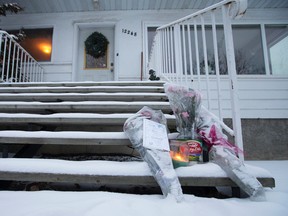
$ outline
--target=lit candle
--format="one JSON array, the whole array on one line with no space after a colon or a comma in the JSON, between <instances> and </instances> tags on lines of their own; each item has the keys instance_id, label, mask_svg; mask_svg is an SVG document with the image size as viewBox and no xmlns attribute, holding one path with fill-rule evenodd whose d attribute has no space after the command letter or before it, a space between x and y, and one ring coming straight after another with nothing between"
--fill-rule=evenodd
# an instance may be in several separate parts
<instances>
[{"instance_id":1,"label":"lit candle","mask_svg":"<svg viewBox=\"0 0 288 216\"><path fill-rule=\"evenodd\" d=\"M187 166L189 162L189 161L186 156L184 156L177 152L173 152L171 153L172 157L172 161L174 168L177 168L183 166Z\"/></svg>"}]
</instances>

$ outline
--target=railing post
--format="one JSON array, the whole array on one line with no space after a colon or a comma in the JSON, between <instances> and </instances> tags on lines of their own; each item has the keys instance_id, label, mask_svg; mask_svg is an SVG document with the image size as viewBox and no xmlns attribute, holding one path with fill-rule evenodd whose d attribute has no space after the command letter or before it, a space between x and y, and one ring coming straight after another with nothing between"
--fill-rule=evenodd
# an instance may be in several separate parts
<instances>
[{"instance_id":1,"label":"railing post","mask_svg":"<svg viewBox=\"0 0 288 216\"><path fill-rule=\"evenodd\" d=\"M1 57L2 49L2 44L3 34L0 33L0 55ZM3 78L4 74L2 73L4 73L3 69L3 65L2 64L1 77L1 81L3 81ZM5 49L4 47L3 50ZM3 62L4 64L4 61Z\"/></svg>"},{"instance_id":2,"label":"railing post","mask_svg":"<svg viewBox=\"0 0 288 216\"><path fill-rule=\"evenodd\" d=\"M19 69L19 50L20 50L18 46L17 48L17 53L16 60L17 58L16 65L16 73L15 71L16 77L15 75L16 82L19 81L18 73ZM20 77L20 74L19 75Z\"/></svg>"},{"instance_id":3,"label":"railing post","mask_svg":"<svg viewBox=\"0 0 288 216\"><path fill-rule=\"evenodd\" d=\"M8 55L7 66L6 81L7 83L9 81L8 77L9 77L10 61L11 52L12 46L12 41L10 38L9 42Z\"/></svg>"},{"instance_id":4,"label":"railing post","mask_svg":"<svg viewBox=\"0 0 288 216\"><path fill-rule=\"evenodd\" d=\"M20 49L21 51L20 65L19 80L21 83L23 80L23 67L24 69L23 64L23 53L24 55L23 50Z\"/></svg>"},{"instance_id":5,"label":"railing post","mask_svg":"<svg viewBox=\"0 0 288 216\"><path fill-rule=\"evenodd\" d=\"M215 10L211 11L212 30L213 40L214 58L215 64L215 70L217 89L218 102L219 116L220 120L223 121L222 108L221 102L222 98L221 91L220 77L219 60L218 50L217 39L216 25L215 16Z\"/></svg>"},{"instance_id":6,"label":"railing post","mask_svg":"<svg viewBox=\"0 0 288 216\"><path fill-rule=\"evenodd\" d=\"M180 83L178 82L182 83L183 72L182 61L182 54L181 49L182 51L181 39L180 24L175 24L174 29L174 40L175 58L175 70L177 82Z\"/></svg>"},{"instance_id":7,"label":"railing post","mask_svg":"<svg viewBox=\"0 0 288 216\"><path fill-rule=\"evenodd\" d=\"M222 7L222 11L224 27L225 44L226 48L227 65L229 74L230 83L231 103L233 124L233 128L235 136L235 142L238 147L242 150L243 150L242 130L241 123L240 111L238 99L239 98L238 93L237 76L235 58L234 47L232 30L231 19L229 15L229 6L231 5L223 5ZM244 155L240 153L239 157L243 160L244 160Z\"/></svg>"},{"instance_id":8,"label":"railing post","mask_svg":"<svg viewBox=\"0 0 288 216\"><path fill-rule=\"evenodd\" d=\"M197 81L198 85L198 89L200 92L202 88L201 87L200 70L200 63L199 52L198 39L197 26L196 19L194 19L194 36L195 44L196 60L196 69Z\"/></svg>"},{"instance_id":9,"label":"railing post","mask_svg":"<svg viewBox=\"0 0 288 216\"><path fill-rule=\"evenodd\" d=\"M14 73L15 59L16 46L13 42L13 54L12 61L12 65L11 78L12 76L11 82L17 82L16 78L17 77L14 77ZM15 75L16 76L16 73Z\"/></svg>"},{"instance_id":10,"label":"railing post","mask_svg":"<svg viewBox=\"0 0 288 216\"><path fill-rule=\"evenodd\" d=\"M4 46L3 58L2 63L3 61L2 65L3 63L2 68L2 77L1 78L3 82L4 80L5 66L6 59L6 55L7 49L6 50L7 44L7 36L5 36L4 39L5 39Z\"/></svg>"},{"instance_id":11,"label":"railing post","mask_svg":"<svg viewBox=\"0 0 288 216\"><path fill-rule=\"evenodd\" d=\"M208 62L207 49L206 35L204 19L203 15L200 16L201 22L201 30L202 34L203 50L204 59L205 75L206 82L207 100L208 110L211 110L211 106L210 91L209 74Z\"/></svg>"}]
</instances>

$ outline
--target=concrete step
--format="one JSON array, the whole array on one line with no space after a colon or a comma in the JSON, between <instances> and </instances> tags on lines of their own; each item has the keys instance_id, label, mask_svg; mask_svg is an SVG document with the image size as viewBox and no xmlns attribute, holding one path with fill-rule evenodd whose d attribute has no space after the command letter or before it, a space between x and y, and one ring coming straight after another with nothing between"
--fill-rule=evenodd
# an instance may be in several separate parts
<instances>
[{"instance_id":1,"label":"concrete step","mask_svg":"<svg viewBox=\"0 0 288 216\"><path fill-rule=\"evenodd\" d=\"M56 103L54 102L50 103L34 102L16 102L12 101L10 102L0 102L0 112L5 113L36 113L41 114L64 113L72 112L77 113L135 113L140 110L144 106L148 106L153 109L157 110L161 110L165 113L168 114L172 112L170 107L169 102L150 102L152 101L144 102L143 101L137 102L110 101L96 101L89 102L91 101L73 102L60 102Z\"/></svg>"},{"instance_id":2,"label":"concrete step","mask_svg":"<svg viewBox=\"0 0 288 216\"><path fill-rule=\"evenodd\" d=\"M45 131L34 131L32 132L28 131L6 130L2 130L0 133L0 143L5 144L11 144L46 145L66 145L70 146L73 145L83 145L81 146L90 145L106 145L127 146L131 145L130 140L126 136L124 132L96 132L64 131L55 132Z\"/></svg>"},{"instance_id":3,"label":"concrete step","mask_svg":"<svg viewBox=\"0 0 288 216\"><path fill-rule=\"evenodd\" d=\"M35 114L31 114L15 113L11 114L5 113L0 113L0 125L11 125L30 124L53 125L77 125L81 126L85 125L85 126L89 125L93 126L100 125L107 125L113 126L117 125L122 127L127 119L136 114L132 113L111 114L77 113L60 113L47 115ZM167 125L171 126L175 126L175 116L173 115L165 114L165 118L167 119Z\"/></svg>"},{"instance_id":4,"label":"concrete step","mask_svg":"<svg viewBox=\"0 0 288 216\"><path fill-rule=\"evenodd\" d=\"M83 87L102 86L158 86L162 87L165 82L161 81L115 81L95 82L90 82L86 81L88 82L52 82L32 83L0 83L0 88L4 87L79 87L79 86Z\"/></svg>"},{"instance_id":5,"label":"concrete step","mask_svg":"<svg viewBox=\"0 0 288 216\"><path fill-rule=\"evenodd\" d=\"M28 101L51 102L74 101L129 101L127 102L136 101L166 101L168 100L165 93L146 93L148 92L140 93L133 93L129 92L119 93L106 93L101 92L99 93L16 93L18 94L12 93L1 93L0 101L24 101L28 102Z\"/></svg>"},{"instance_id":6,"label":"concrete step","mask_svg":"<svg viewBox=\"0 0 288 216\"><path fill-rule=\"evenodd\" d=\"M115 93L123 92L136 93L163 93L165 89L161 86L91 86L85 87L87 86L65 87L54 87L40 86L33 87L28 86L30 87L0 87L0 93L94 93L98 92Z\"/></svg>"},{"instance_id":7,"label":"concrete step","mask_svg":"<svg viewBox=\"0 0 288 216\"><path fill-rule=\"evenodd\" d=\"M50 159L0 159L0 180L30 181L45 182L61 182L84 183L91 183L101 185L127 185L158 186L148 166L145 162L124 162L102 161L70 161ZM229 178L218 165L211 163L204 164L197 164L193 166L177 168L176 172L182 186L196 186L207 187L224 186L237 187L237 185ZM256 178L261 182L264 187L275 187L275 180L266 172L260 168L249 166L248 170L252 173L257 173ZM208 169L210 173L206 173ZM211 173L215 174L214 177Z\"/></svg>"}]
</instances>

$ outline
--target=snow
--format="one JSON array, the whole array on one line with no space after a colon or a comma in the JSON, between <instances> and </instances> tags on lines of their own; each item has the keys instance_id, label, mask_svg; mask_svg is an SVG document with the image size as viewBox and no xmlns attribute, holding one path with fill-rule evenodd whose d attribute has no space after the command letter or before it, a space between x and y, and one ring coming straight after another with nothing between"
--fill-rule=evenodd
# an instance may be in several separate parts
<instances>
[{"instance_id":1,"label":"snow","mask_svg":"<svg viewBox=\"0 0 288 216\"><path fill-rule=\"evenodd\" d=\"M21 118L41 118L45 119L50 118L68 118L66 119L73 118L77 118L81 119L86 118L111 118L126 119L132 116L133 115L135 115L135 113L128 113L112 114L108 114L88 113L55 113L47 115L48 114L39 114L19 113L11 113L13 114L7 113L0 113L0 117L3 118L16 118L14 117ZM164 114L166 119L175 119L175 117L174 115Z\"/></svg>"},{"instance_id":2,"label":"snow","mask_svg":"<svg viewBox=\"0 0 288 216\"><path fill-rule=\"evenodd\" d=\"M161 86L118 86L110 85L112 86L100 85L98 86L53 86L49 87L45 86L32 86L22 87L24 86L18 87L6 87L2 88L4 92L9 91L18 91L22 92L28 90L42 90L49 89L50 91L53 90L66 90L67 88L67 91L72 90L79 90L83 89L94 90L99 90L106 89L104 90L112 89L114 90L115 89L119 90L124 89L132 89L130 90L141 89L152 90L159 89L163 89L163 87Z\"/></svg>"},{"instance_id":3,"label":"snow","mask_svg":"<svg viewBox=\"0 0 288 216\"><path fill-rule=\"evenodd\" d=\"M50 97L55 96L61 97L62 96L104 96L147 96L164 97L167 95L164 93L156 93L150 92L152 93L142 92L144 93L138 92L115 92L111 93L103 92L83 93L72 93L66 92L68 93L20 93L15 95L15 93L1 93L1 96L6 97L16 97L23 96L28 97L33 97L38 96L36 97L42 96L46 96Z\"/></svg>"},{"instance_id":4,"label":"snow","mask_svg":"<svg viewBox=\"0 0 288 216\"><path fill-rule=\"evenodd\" d=\"M268 170L276 180L276 188L273 189L265 188L266 192L267 201L259 202L252 201L248 198L231 198L227 199L203 198L185 194L185 200L180 203L176 203L173 197L164 198L160 195L138 195L97 191L89 192L74 192L40 191L35 192L15 191L0 191L0 200L1 216L40 216L63 216L67 215L71 216L82 215L88 216L93 215L117 216L142 215L148 216L171 215L186 215L209 216L221 216L225 215L230 216L253 216L257 215L266 216L288 216L288 189L287 184L288 176L287 171L288 161L246 161L250 168L254 168L259 171L257 167Z\"/></svg>"},{"instance_id":5,"label":"snow","mask_svg":"<svg viewBox=\"0 0 288 216\"><path fill-rule=\"evenodd\" d=\"M65 105L69 106L74 105L96 105L94 106L101 105L114 105L118 106L139 105L145 106L145 105L149 106L158 105L164 105L169 106L169 102L141 101L132 102L118 101L86 101L66 102L49 102L49 103L33 101L34 102L17 102L19 101L4 102L0 101L0 105L3 106L18 106L16 105L21 106L19 105L26 106L40 105L47 106L58 106Z\"/></svg>"},{"instance_id":6,"label":"snow","mask_svg":"<svg viewBox=\"0 0 288 216\"><path fill-rule=\"evenodd\" d=\"M14 138L14 137L21 138L55 138L86 139L111 139L112 136L113 138L114 139L119 139L124 140L128 139L124 132L89 132L83 131L85 132L77 131L52 131L54 132L48 131L28 131L8 130L4 130L0 131L0 136L1 138L5 137L9 137Z\"/></svg>"},{"instance_id":7,"label":"snow","mask_svg":"<svg viewBox=\"0 0 288 216\"><path fill-rule=\"evenodd\" d=\"M100 161L102 160L97 161L93 160L85 161L71 161L52 159L28 159L6 158L2 158L0 161L0 171L28 172L45 173L62 173L69 174L108 175L143 176L152 175L147 164L144 162L126 162ZM227 177L226 173L217 165L213 163L206 163L202 164L196 164L191 166L185 167L180 167L176 169L177 176L186 177L190 176L199 177ZM247 169L249 173L255 176L260 177L272 177L271 173L264 169L253 165L246 164Z\"/></svg>"}]
</instances>

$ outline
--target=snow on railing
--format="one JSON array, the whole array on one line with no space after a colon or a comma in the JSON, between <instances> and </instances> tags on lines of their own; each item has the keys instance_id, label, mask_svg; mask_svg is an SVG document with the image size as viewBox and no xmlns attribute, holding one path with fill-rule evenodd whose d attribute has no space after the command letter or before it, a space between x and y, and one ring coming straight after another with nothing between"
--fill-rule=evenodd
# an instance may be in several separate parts
<instances>
[{"instance_id":1,"label":"snow on railing","mask_svg":"<svg viewBox=\"0 0 288 216\"><path fill-rule=\"evenodd\" d=\"M161 79L187 86L201 91L203 95L205 105L209 111L218 115L221 122L224 116L228 118L232 117L233 125L233 131L224 126L224 128L227 132L234 136L234 141L240 149L243 149L241 122L239 110L237 84L236 67L231 20L242 16L245 12L247 8L247 0L225 0L216 4L158 28L157 33L155 37L150 55L148 70L153 69Z\"/></svg>"},{"instance_id":2,"label":"snow on railing","mask_svg":"<svg viewBox=\"0 0 288 216\"><path fill-rule=\"evenodd\" d=\"M13 35L11 35L4 31L0 31L0 82L43 82L43 76L44 70L42 66L22 47L15 41L16 37Z\"/></svg>"}]
</instances>

